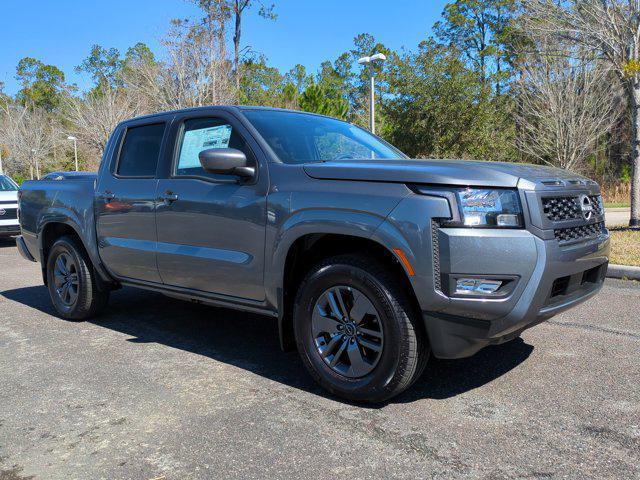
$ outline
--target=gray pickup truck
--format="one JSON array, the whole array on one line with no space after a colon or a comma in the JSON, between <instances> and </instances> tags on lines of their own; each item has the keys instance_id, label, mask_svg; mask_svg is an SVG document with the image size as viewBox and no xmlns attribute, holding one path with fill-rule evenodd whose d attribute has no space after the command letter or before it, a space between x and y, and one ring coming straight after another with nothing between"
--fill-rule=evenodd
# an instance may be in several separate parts
<instances>
[{"instance_id":1,"label":"gray pickup truck","mask_svg":"<svg viewBox=\"0 0 640 480\"><path fill-rule=\"evenodd\" d=\"M422 372L430 355L451 359L471 356L483 347L512 340L524 330L595 295L604 284L610 246L598 184L564 170L529 165L462 161L412 160L388 143L353 125L327 117L283 110L248 107L208 107L157 114L124 122L115 129L106 148L98 174L51 175L48 180L26 182L20 191L18 248L25 259L41 262L43 278L57 312L65 319L80 320L90 318L106 305L110 291L125 285L154 290L179 299L276 316L283 349L296 348L313 378L332 393L354 401L382 402L408 388Z\"/></svg>"}]
</instances>

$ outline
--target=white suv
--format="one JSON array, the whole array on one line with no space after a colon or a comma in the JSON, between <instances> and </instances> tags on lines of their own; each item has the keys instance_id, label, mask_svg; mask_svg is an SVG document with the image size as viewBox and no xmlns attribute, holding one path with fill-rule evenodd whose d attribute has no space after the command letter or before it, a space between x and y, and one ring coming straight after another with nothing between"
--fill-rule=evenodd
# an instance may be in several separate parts
<instances>
[{"instance_id":1,"label":"white suv","mask_svg":"<svg viewBox=\"0 0 640 480\"><path fill-rule=\"evenodd\" d=\"M4 237L16 235L20 234L20 228L18 218L18 185L12 179L5 175L0 175L0 237Z\"/></svg>"}]
</instances>

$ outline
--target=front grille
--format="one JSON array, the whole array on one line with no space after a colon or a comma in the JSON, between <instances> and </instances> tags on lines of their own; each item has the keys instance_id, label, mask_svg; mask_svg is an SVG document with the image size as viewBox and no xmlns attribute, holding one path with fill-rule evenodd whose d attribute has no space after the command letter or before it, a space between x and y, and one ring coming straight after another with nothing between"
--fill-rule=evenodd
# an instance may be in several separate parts
<instances>
[{"instance_id":1,"label":"front grille","mask_svg":"<svg viewBox=\"0 0 640 480\"><path fill-rule=\"evenodd\" d=\"M571 275L558 278L553 282L550 293L545 305L550 305L559 304L565 301L566 296L582 296L590 292L592 292L602 284L605 278L607 269L607 263L602 264L584 271L578 272Z\"/></svg>"},{"instance_id":2,"label":"front grille","mask_svg":"<svg viewBox=\"0 0 640 480\"><path fill-rule=\"evenodd\" d=\"M571 278L570 276L565 276L555 280L552 286L551 295L552 298L561 295L565 295L567 291Z\"/></svg>"},{"instance_id":3,"label":"front grille","mask_svg":"<svg viewBox=\"0 0 640 480\"><path fill-rule=\"evenodd\" d=\"M593 207L593 211L595 215L602 215L603 211L602 199L600 195L593 195L588 197L590 198Z\"/></svg>"},{"instance_id":4,"label":"front grille","mask_svg":"<svg viewBox=\"0 0 640 480\"><path fill-rule=\"evenodd\" d=\"M582 218L582 214L578 196L561 196L559 197L548 197L542 198L543 211L546 217L552 221L561 221L578 219ZM592 204L594 215L602 215L602 210L601 197L598 195L591 195L589 198Z\"/></svg>"},{"instance_id":5,"label":"front grille","mask_svg":"<svg viewBox=\"0 0 640 480\"><path fill-rule=\"evenodd\" d=\"M581 285L588 283L596 284L600 281L603 276L602 270L602 266L598 266L600 267L595 267L591 269L584 272L583 273L581 281Z\"/></svg>"},{"instance_id":6,"label":"front grille","mask_svg":"<svg viewBox=\"0 0 640 480\"><path fill-rule=\"evenodd\" d=\"M581 218L581 210L579 205L577 196L566 196L564 197L548 197L542 199L543 210L548 219L552 221L560 221Z\"/></svg>"},{"instance_id":7,"label":"front grille","mask_svg":"<svg viewBox=\"0 0 640 480\"><path fill-rule=\"evenodd\" d=\"M439 235L439 225L438 221L432 219L431 222L432 247L433 253L433 263L434 285L436 290L441 291L441 283L440 260Z\"/></svg>"},{"instance_id":8,"label":"front grille","mask_svg":"<svg viewBox=\"0 0 640 480\"><path fill-rule=\"evenodd\" d=\"M600 222L598 223L568 228L558 229L554 230L555 237L561 244L598 236L604 231L604 222Z\"/></svg>"},{"instance_id":9,"label":"front grille","mask_svg":"<svg viewBox=\"0 0 640 480\"><path fill-rule=\"evenodd\" d=\"M0 208L0 220L8 220L17 219L17 209L13 208L14 209L5 209L1 207Z\"/></svg>"}]
</instances>

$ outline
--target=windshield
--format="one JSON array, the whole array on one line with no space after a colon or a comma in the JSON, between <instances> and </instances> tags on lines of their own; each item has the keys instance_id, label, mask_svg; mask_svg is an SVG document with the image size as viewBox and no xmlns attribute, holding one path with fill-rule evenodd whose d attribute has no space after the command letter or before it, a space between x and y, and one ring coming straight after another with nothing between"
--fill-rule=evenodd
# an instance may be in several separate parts
<instances>
[{"instance_id":1,"label":"windshield","mask_svg":"<svg viewBox=\"0 0 640 480\"><path fill-rule=\"evenodd\" d=\"M14 191L18 190L18 187L10 178L3 175L0 175L0 191Z\"/></svg>"},{"instance_id":2,"label":"windshield","mask_svg":"<svg viewBox=\"0 0 640 480\"><path fill-rule=\"evenodd\" d=\"M403 159L407 158L402 152L366 131L349 123L331 118L315 115L285 111L249 109L245 109L243 113L258 131L282 162L291 164L352 159Z\"/></svg>"}]
</instances>

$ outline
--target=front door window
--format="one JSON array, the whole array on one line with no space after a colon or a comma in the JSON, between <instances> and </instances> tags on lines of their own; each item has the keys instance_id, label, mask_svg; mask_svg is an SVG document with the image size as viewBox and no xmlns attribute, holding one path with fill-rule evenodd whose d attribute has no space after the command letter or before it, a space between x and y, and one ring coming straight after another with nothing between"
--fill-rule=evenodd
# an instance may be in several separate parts
<instances>
[{"instance_id":1,"label":"front door window","mask_svg":"<svg viewBox=\"0 0 640 480\"><path fill-rule=\"evenodd\" d=\"M233 148L244 152L248 159L253 157L246 143L234 128L224 120L212 118L196 119L187 120L184 124L180 144L179 153L174 172L174 176L204 177L219 180L226 180L233 179L233 176L215 174L204 171L200 163L198 155L201 151L214 148Z\"/></svg>"}]
</instances>

